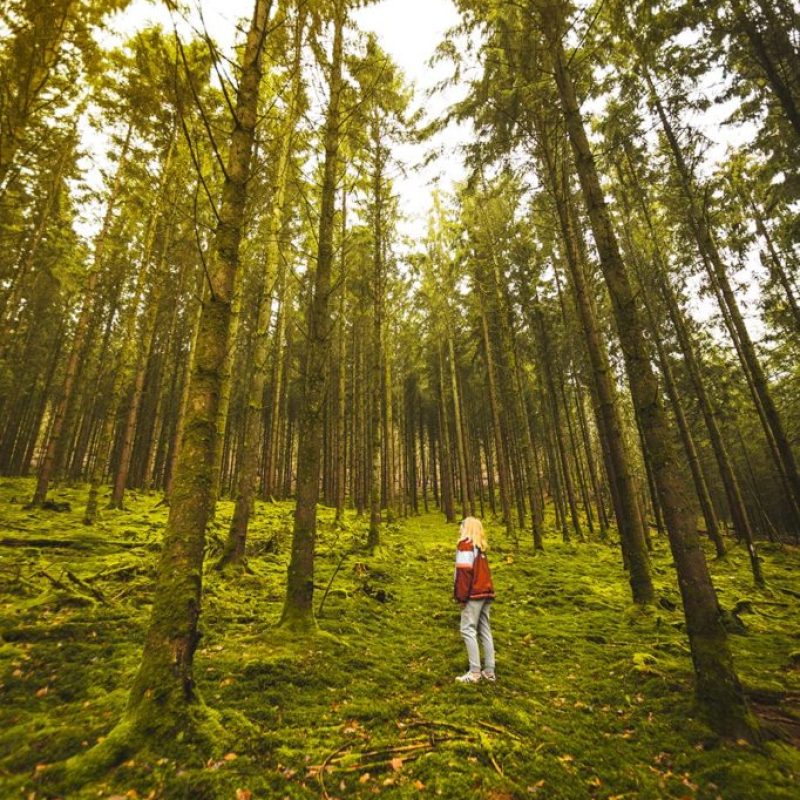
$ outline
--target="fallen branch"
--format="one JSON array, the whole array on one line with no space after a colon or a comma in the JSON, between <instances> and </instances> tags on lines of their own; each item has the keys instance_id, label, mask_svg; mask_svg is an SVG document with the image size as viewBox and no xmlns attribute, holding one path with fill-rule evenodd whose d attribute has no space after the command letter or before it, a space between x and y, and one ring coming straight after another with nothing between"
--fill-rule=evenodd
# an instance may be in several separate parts
<instances>
[{"instance_id":1,"label":"fallen branch","mask_svg":"<svg viewBox=\"0 0 800 800\"><path fill-rule=\"evenodd\" d=\"M92 598L82 593L74 591L62 581L54 577L44 569L40 569L36 574L41 576L48 580L54 587L71 596L91 604L94 602Z\"/></svg>"},{"instance_id":2,"label":"fallen branch","mask_svg":"<svg viewBox=\"0 0 800 800\"><path fill-rule=\"evenodd\" d=\"M402 726L407 728L414 727L430 727L428 728L438 727L453 730L459 732L469 739L469 731L463 727L457 726L451 723L422 720L414 720L407 723L402 723Z\"/></svg>"},{"instance_id":3,"label":"fallen branch","mask_svg":"<svg viewBox=\"0 0 800 800\"><path fill-rule=\"evenodd\" d=\"M114 569L102 571L86 578L86 583L92 583L98 580L104 580L122 578L126 578L134 575L148 572L150 568L145 564L136 563Z\"/></svg>"},{"instance_id":4,"label":"fallen branch","mask_svg":"<svg viewBox=\"0 0 800 800\"><path fill-rule=\"evenodd\" d=\"M105 605L109 605L109 602L102 592L89 584L84 580L79 577L67 569L66 574L69 580L89 593L99 601Z\"/></svg>"},{"instance_id":5,"label":"fallen branch","mask_svg":"<svg viewBox=\"0 0 800 800\"><path fill-rule=\"evenodd\" d=\"M514 732L496 725L479 720L478 725L486 729L518 740L523 739L520 735Z\"/></svg>"},{"instance_id":6,"label":"fallen branch","mask_svg":"<svg viewBox=\"0 0 800 800\"><path fill-rule=\"evenodd\" d=\"M146 548L152 550L160 549L160 544L147 542L129 542L117 540L89 539L84 538L80 539L29 538L5 537L0 540L0 546L11 547L60 547L76 549L94 549L101 547L128 549Z\"/></svg>"}]
</instances>

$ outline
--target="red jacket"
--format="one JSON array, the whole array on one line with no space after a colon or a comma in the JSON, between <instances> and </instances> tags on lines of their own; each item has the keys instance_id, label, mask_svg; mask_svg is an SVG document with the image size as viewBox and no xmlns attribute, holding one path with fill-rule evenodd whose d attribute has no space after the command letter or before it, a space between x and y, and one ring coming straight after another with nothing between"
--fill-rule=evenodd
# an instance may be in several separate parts
<instances>
[{"instance_id":1,"label":"red jacket","mask_svg":"<svg viewBox=\"0 0 800 800\"><path fill-rule=\"evenodd\" d=\"M463 603L469 600L486 599L491 599L495 597L488 561L486 555L468 539L463 539L458 542L456 557L454 584L454 596L457 601Z\"/></svg>"}]
</instances>

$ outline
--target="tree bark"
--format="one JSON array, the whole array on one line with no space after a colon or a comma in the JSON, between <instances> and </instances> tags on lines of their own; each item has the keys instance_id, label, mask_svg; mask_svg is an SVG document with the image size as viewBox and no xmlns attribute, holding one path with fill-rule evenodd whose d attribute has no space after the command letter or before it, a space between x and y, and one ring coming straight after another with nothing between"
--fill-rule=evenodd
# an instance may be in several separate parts
<instances>
[{"instance_id":1,"label":"tree bark","mask_svg":"<svg viewBox=\"0 0 800 800\"><path fill-rule=\"evenodd\" d=\"M230 345L233 291L238 265L250 173L264 51L271 0L256 0L242 56L242 70L237 92L235 116L217 225L207 267L209 290L201 312L196 353L188 393L186 420L170 502L170 510L157 572L153 606L140 666L130 693L127 714L137 730L144 735L171 738L187 725L189 712L199 702L193 674L193 657L197 645L206 529L216 501L214 474L219 462L218 413L223 386L226 355Z\"/></svg>"},{"instance_id":2,"label":"tree bark","mask_svg":"<svg viewBox=\"0 0 800 800\"><path fill-rule=\"evenodd\" d=\"M342 90L343 34L347 13L347 0L336 0L335 9L333 50L330 78L330 93L325 126L325 153L316 269L313 276L313 290L307 317L307 338L304 362L304 388L299 424L296 502L291 556L288 571L286 597L280 624L299 629L314 628L313 591L315 537L322 439L323 415L327 389L326 369L331 326L329 304L333 258L334 212L340 138L340 103Z\"/></svg>"},{"instance_id":3,"label":"tree bark","mask_svg":"<svg viewBox=\"0 0 800 800\"><path fill-rule=\"evenodd\" d=\"M672 553L677 569L695 672L697 696L714 728L721 734L754 741L759 738L757 723L748 710L741 685L735 671L727 634L721 623L718 601L698 537L686 487L671 439L671 433L661 404L657 382L651 366L643 328L625 265L622 260L579 107L563 44L564 7L559 0L553 3L548 0L544 13L544 30L553 66L561 105L605 280L611 299L633 400L652 460L655 480L662 502Z\"/></svg>"}]
</instances>

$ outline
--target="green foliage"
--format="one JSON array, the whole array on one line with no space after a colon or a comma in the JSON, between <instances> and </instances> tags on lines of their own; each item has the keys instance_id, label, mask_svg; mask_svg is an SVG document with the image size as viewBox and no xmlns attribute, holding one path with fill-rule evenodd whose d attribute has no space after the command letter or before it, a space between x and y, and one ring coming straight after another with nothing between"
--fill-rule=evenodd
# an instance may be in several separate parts
<instances>
[{"instance_id":1,"label":"green foliage","mask_svg":"<svg viewBox=\"0 0 800 800\"><path fill-rule=\"evenodd\" d=\"M465 667L456 606L451 602L452 548L457 531L435 515L411 517L384 531L384 547L373 557L357 548L366 538L366 522L348 514L344 528L334 525L332 510L321 508L316 584L322 591L347 552L326 599L316 635L296 638L278 628L289 549L292 511L290 503L258 504L251 524L248 569L241 575L206 571L201 640L195 664L196 681L214 723L200 740L180 739L161 753L144 746L109 772L96 774L69 798L125 795L204 798L259 797L316 798L325 789L331 797L510 797L791 798L800 779L800 756L789 744L772 740L762 751L716 740L697 713L691 698L691 668L681 608L665 540L656 540L653 560L659 603L649 611L632 607L616 548L594 542L578 546L561 544L549 522L545 554L512 553L499 524L489 522L492 566L498 593L492 616L499 661L497 685L459 686L452 679ZM131 497L129 512L106 512L95 530L81 525L83 489L55 491L54 499L72 504L71 512L26 511L19 505L32 489L25 480L7 480L0 484L0 536L5 540L30 540L30 546L1 547L0 617L3 703L0 713L0 781L3 797L41 790L43 775L56 795L62 770L48 767L100 743L123 715L127 687L136 670L147 619L158 538L167 513L154 494ZM791 592L800 557L795 547L762 547L770 588L753 590L744 550L736 549L712 567L722 606L741 619L747 632L732 639L738 670L759 713L783 721L790 734L791 698L800 690L796 626L799 599ZM210 556L220 547L233 505L222 501L209 538Z\"/></svg>"}]
</instances>

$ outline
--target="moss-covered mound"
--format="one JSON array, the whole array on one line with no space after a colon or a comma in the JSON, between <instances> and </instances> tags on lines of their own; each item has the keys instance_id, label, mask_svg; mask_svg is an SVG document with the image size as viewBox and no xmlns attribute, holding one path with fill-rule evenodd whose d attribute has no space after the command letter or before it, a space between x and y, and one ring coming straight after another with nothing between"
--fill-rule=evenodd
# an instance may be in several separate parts
<instances>
[{"instance_id":1,"label":"moss-covered mound","mask_svg":"<svg viewBox=\"0 0 800 800\"><path fill-rule=\"evenodd\" d=\"M551 532L544 553L534 556L528 540L515 553L498 526L490 526L491 560L498 597L492 613L498 660L498 683L463 686L452 680L467 667L451 591L453 546L457 531L436 514L410 518L384 531L382 547L372 556L362 550L367 527L352 516L338 529L331 513L321 510L316 602L324 600L316 636L298 639L275 627L281 608L291 525L291 504L259 504L249 543L248 571L222 574L212 568L233 506L222 501L209 542L201 641L195 664L199 691L226 733L214 744L178 741L164 751L143 750L66 797L211 798L421 797L464 798L796 798L800 777L800 585L800 554L796 548L762 546L767 590L753 587L745 552L731 543L731 554L711 567L730 626L737 667L770 739L761 750L716 740L693 708L690 658L667 543L656 540L653 561L660 603L646 612L633 607L616 547L597 543L565 545ZM106 511L94 529L80 523L84 489L56 491L53 498L72 510L25 510L29 481L0 482L0 798L60 796L58 786L44 789L48 766L88 750L110 733L121 717L139 656L149 609L154 563L167 511L156 495L131 498L128 511Z\"/></svg>"}]
</instances>

